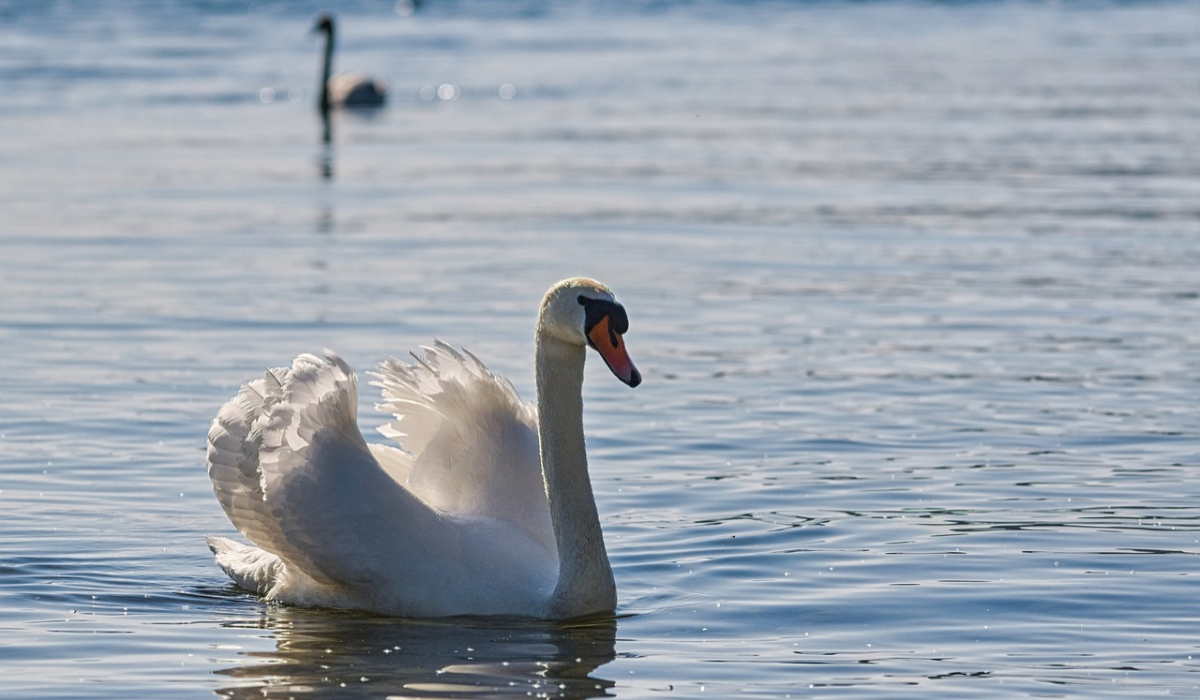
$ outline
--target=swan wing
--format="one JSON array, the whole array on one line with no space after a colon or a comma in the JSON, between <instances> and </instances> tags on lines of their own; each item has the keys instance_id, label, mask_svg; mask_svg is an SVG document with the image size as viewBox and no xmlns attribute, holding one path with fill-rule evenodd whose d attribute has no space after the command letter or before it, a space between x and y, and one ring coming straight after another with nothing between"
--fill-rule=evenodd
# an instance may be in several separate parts
<instances>
[{"instance_id":1,"label":"swan wing","mask_svg":"<svg viewBox=\"0 0 1200 700\"><path fill-rule=\"evenodd\" d=\"M357 381L348 364L328 350L324 356L300 355L290 368L271 369L262 379L247 384L218 414L209 432L208 469L216 495L233 524L258 546L283 560L291 573L305 575L318 583L370 587L394 574L395 563L430 561L456 536L453 528L445 527L441 516L397 482L375 459L357 427Z\"/></svg>"},{"instance_id":2,"label":"swan wing","mask_svg":"<svg viewBox=\"0 0 1200 700\"><path fill-rule=\"evenodd\" d=\"M514 523L553 551L554 541L538 448L536 409L522 402L510 382L490 372L476 357L438 340L411 364L395 359L382 363L372 383L382 389L383 401L376 407L393 418L378 429L382 434L396 440L409 456L404 484L421 499L443 512L459 515L491 517ZM391 471L398 475L405 470L403 466Z\"/></svg>"},{"instance_id":3,"label":"swan wing","mask_svg":"<svg viewBox=\"0 0 1200 700\"><path fill-rule=\"evenodd\" d=\"M208 435L207 470L218 500L231 522L248 538L270 553L301 565L309 563L303 553L288 545L277 518L266 500L260 464L260 453L271 416L276 406L283 401L284 386L289 381L290 369L275 368L267 371L263 378L245 384L233 399L224 404L211 424Z\"/></svg>"}]
</instances>

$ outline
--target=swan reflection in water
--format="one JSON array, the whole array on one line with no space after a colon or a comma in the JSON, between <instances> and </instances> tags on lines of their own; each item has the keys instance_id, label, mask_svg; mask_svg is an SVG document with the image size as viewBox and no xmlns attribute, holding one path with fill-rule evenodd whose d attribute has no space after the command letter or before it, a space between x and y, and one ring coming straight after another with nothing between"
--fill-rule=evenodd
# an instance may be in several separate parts
<instances>
[{"instance_id":1,"label":"swan reflection in water","mask_svg":"<svg viewBox=\"0 0 1200 700\"><path fill-rule=\"evenodd\" d=\"M615 659L616 621L611 617L563 623L510 619L461 618L433 621L382 618L361 613L274 606L259 620L225 623L228 627L268 630L277 641L274 652L245 651L246 664L215 671L232 682L216 691L220 697L239 699L283 698L313 692L344 698L419 697L533 697L588 698L605 696L615 682L591 675L597 668Z\"/></svg>"}]
</instances>

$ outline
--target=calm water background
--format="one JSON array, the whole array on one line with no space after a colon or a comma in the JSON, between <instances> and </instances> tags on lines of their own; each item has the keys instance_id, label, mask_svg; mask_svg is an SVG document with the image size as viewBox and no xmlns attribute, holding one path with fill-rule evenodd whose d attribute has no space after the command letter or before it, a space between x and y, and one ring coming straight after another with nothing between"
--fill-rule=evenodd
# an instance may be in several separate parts
<instances>
[{"instance_id":1,"label":"calm water background","mask_svg":"<svg viewBox=\"0 0 1200 700\"><path fill-rule=\"evenodd\" d=\"M580 2L433 0L409 17L383 2L344 3L338 65L387 77L393 101L373 118L336 117L333 144L323 148L313 102L319 45L308 33L317 3L0 1L0 619L0 698L324 697L766 697L825 698L1200 697L1200 424L1200 11L1195 4ZM304 351L335 347L361 371L437 337L468 347L532 397L532 322L539 296L552 281L578 273L602 278L617 290L632 316L628 344L647 381L631 392L591 365L585 399L594 484L622 599L616 623L569 627L509 621L412 622L271 606L236 591L212 562L202 535L231 533L202 469L206 424L241 382ZM361 425L371 431L373 389L364 386Z\"/></svg>"}]
</instances>

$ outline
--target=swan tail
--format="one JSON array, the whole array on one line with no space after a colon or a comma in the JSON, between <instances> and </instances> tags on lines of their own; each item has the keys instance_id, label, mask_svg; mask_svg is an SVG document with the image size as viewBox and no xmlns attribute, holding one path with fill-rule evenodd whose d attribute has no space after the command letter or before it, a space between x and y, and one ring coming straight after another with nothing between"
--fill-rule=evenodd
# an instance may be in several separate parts
<instances>
[{"instance_id":1,"label":"swan tail","mask_svg":"<svg viewBox=\"0 0 1200 700\"><path fill-rule=\"evenodd\" d=\"M284 570L284 564L277 556L258 548L245 545L223 537L208 536L206 541L215 558L218 565L240 588L265 597L280 578Z\"/></svg>"}]
</instances>

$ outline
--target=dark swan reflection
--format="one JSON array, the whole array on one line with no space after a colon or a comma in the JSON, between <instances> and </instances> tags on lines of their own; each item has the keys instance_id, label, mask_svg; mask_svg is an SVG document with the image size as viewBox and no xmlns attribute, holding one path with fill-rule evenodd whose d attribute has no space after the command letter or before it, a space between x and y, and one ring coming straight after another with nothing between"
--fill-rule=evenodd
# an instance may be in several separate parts
<instances>
[{"instance_id":1,"label":"dark swan reflection","mask_svg":"<svg viewBox=\"0 0 1200 700\"><path fill-rule=\"evenodd\" d=\"M226 626L269 631L277 641L274 652L242 652L248 663L215 671L231 681L216 691L219 696L238 699L285 698L301 693L340 698L422 697L533 697L587 698L605 696L614 683L593 675L597 668L615 659L616 622L611 618L564 623L503 619L465 618L431 621L382 618L351 612L274 607L258 620L231 622Z\"/></svg>"}]
</instances>

